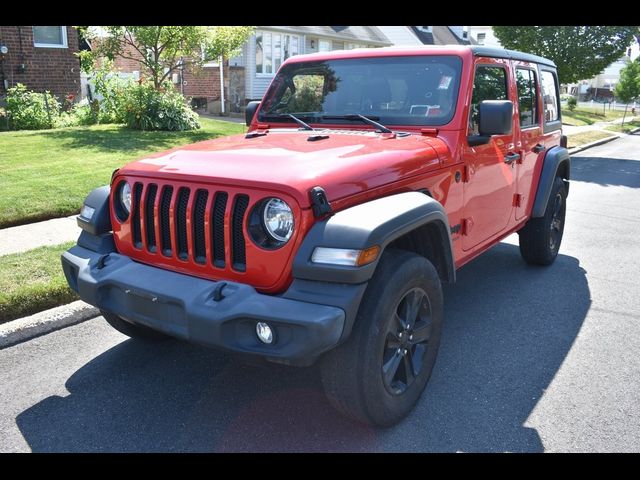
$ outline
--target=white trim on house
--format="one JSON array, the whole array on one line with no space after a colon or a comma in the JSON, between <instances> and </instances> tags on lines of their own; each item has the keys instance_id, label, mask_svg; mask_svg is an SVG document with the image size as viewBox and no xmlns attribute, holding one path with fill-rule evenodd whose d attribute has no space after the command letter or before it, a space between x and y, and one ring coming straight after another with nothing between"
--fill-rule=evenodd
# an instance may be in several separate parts
<instances>
[{"instance_id":1,"label":"white trim on house","mask_svg":"<svg viewBox=\"0 0 640 480\"><path fill-rule=\"evenodd\" d=\"M59 26L61 32L62 44L38 43L36 42L35 37L35 32L32 27L34 47L41 48L68 48L67 31L67 26Z\"/></svg>"}]
</instances>

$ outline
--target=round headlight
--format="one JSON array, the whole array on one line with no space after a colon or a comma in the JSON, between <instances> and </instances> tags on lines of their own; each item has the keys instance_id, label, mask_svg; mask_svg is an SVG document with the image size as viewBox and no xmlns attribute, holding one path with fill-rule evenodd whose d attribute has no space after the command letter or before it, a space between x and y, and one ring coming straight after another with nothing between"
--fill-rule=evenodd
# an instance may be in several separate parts
<instances>
[{"instance_id":1,"label":"round headlight","mask_svg":"<svg viewBox=\"0 0 640 480\"><path fill-rule=\"evenodd\" d=\"M120 201L127 216L130 212L131 208L131 190L130 185L125 181L120 190Z\"/></svg>"},{"instance_id":2,"label":"round headlight","mask_svg":"<svg viewBox=\"0 0 640 480\"><path fill-rule=\"evenodd\" d=\"M114 209L117 219L121 222L125 222L129 216L131 208L131 188L128 182L122 181L117 186L113 195L113 203Z\"/></svg>"},{"instance_id":3,"label":"round headlight","mask_svg":"<svg viewBox=\"0 0 640 480\"><path fill-rule=\"evenodd\" d=\"M266 231L275 240L279 242L287 242L291 237L294 227L294 219L292 210L286 202L278 198L272 198L264 204L263 217L263 224Z\"/></svg>"}]
</instances>

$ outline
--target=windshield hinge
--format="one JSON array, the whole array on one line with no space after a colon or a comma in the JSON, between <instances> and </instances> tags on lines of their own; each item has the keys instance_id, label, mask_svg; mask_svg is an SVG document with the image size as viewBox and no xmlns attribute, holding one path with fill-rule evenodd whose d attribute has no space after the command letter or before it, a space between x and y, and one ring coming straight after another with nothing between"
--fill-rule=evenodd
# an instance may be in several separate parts
<instances>
[{"instance_id":1,"label":"windshield hinge","mask_svg":"<svg viewBox=\"0 0 640 480\"><path fill-rule=\"evenodd\" d=\"M436 128L421 128L420 130L422 135L427 136L432 136L434 137L438 135L439 130Z\"/></svg>"},{"instance_id":2,"label":"windshield hinge","mask_svg":"<svg viewBox=\"0 0 640 480\"><path fill-rule=\"evenodd\" d=\"M321 186L317 186L310 189L309 193L313 212L316 218L324 217L326 215L331 215L333 212L330 204L327 199L325 190Z\"/></svg>"}]
</instances>

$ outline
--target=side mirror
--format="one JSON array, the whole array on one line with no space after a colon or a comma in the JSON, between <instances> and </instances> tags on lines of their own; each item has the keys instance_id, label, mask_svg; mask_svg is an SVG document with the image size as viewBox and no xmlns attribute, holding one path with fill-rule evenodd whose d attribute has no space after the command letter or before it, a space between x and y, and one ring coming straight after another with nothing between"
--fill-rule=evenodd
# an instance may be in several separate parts
<instances>
[{"instance_id":1,"label":"side mirror","mask_svg":"<svg viewBox=\"0 0 640 480\"><path fill-rule=\"evenodd\" d=\"M245 118L246 126L250 126L250 125L257 110L260 104L260 101L252 101L247 104L245 111Z\"/></svg>"},{"instance_id":2,"label":"side mirror","mask_svg":"<svg viewBox=\"0 0 640 480\"><path fill-rule=\"evenodd\" d=\"M502 135L510 134L512 130L513 116L513 102L508 100L483 100L479 106L479 132L481 136Z\"/></svg>"}]
</instances>

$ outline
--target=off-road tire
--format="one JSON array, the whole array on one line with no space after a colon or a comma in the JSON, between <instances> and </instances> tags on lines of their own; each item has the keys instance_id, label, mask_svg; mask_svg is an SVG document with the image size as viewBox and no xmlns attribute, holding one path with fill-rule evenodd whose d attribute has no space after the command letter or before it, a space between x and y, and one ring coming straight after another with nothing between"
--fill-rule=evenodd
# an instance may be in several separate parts
<instances>
[{"instance_id":1,"label":"off-road tire","mask_svg":"<svg viewBox=\"0 0 640 480\"><path fill-rule=\"evenodd\" d=\"M551 265L557 257L561 242L565 223L567 190L562 178L556 176L544 216L539 218L531 218L519 232L519 242L520 252L523 258L528 264L537 265Z\"/></svg>"},{"instance_id":2,"label":"off-road tire","mask_svg":"<svg viewBox=\"0 0 640 480\"><path fill-rule=\"evenodd\" d=\"M325 392L331 404L344 415L371 425L388 426L396 424L412 410L428 381L434 366L442 330L443 308L442 286L435 267L426 259L412 252L392 249L384 252L362 300L353 329L348 340L323 356L320 366L322 379ZM401 337L405 343L410 335L398 336L406 323L398 322L397 313L402 317L411 317L406 308L410 303L413 298L419 312L414 323L414 330L416 338L425 338L425 325L430 325L430 333L426 343L402 344L404 353L396 370L399 380L391 384L383 378L383 365L392 365L395 360L395 343ZM417 362L419 367L412 383L407 380L403 391L402 376L406 379L408 364L411 360ZM428 306L428 317L425 309L424 305Z\"/></svg>"}]
</instances>

